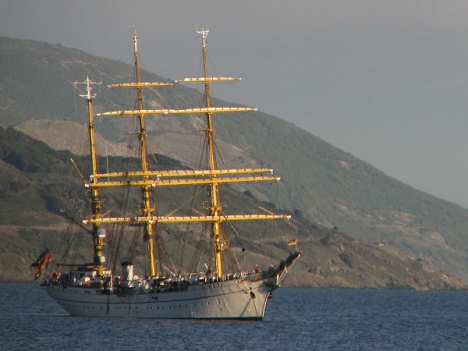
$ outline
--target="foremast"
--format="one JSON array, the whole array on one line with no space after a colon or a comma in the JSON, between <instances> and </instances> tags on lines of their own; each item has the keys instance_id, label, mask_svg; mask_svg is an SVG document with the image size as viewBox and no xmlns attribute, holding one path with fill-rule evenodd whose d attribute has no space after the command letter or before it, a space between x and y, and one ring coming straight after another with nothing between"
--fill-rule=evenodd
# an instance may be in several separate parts
<instances>
[{"instance_id":1,"label":"foremast","mask_svg":"<svg viewBox=\"0 0 468 351\"><path fill-rule=\"evenodd\" d=\"M203 74L203 78L185 78L182 82L198 82L203 81L204 87L206 126L205 130L208 160L208 166L211 173L209 187L210 205L207 209L207 214L213 218L219 218L212 221L211 227L213 239L213 249L216 273L218 277L223 277L223 263L222 254L229 246L229 240L222 231L221 224L224 220L222 218L222 208L219 191L219 186L222 182L216 172L218 168L215 148L216 148L213 123L213 114L217 110L212 108L210 82L220 82L240 80L240 78L224 77L210 77L208 69L207 56L207 37L209 33L209 29L202 29L196 32L201 36L202 42L202 52ZM224 108L228 112L239 112L234 108ZM231 183L240 182L237 180L232 180Z\"/></svg>"},{"instance_id":2,"label":"foremast","mask_svg":"<svg viewBox=\"0 0 468 351\"><path fill-rule=\"evenodd\" d=\"M214 248L214 253L217 276L221 278L223 274L222 253L229 245L229 241L221 235L221 225L220 221L214 221L212 224L212 231ZM217 163L215 149L214 133L212 115L211 111L206 113L207 128L205 131L207 142L209 162L209 168L211 172L217 169ZM211 96L209 80L207 79L209 75L207 63L207 43L206 38L210 30L205 29L196 32L202 37L202 46L203 74L205 81L204 85L205 91L206 107L211 109ZM219 197L219 183L215 182L214 180L218 177L217 175L212 173L211 178L213 181L210 185L210 190L211 206L207 209L210 216L218 216L222 210Z\"/></svg>"}]
</instances>

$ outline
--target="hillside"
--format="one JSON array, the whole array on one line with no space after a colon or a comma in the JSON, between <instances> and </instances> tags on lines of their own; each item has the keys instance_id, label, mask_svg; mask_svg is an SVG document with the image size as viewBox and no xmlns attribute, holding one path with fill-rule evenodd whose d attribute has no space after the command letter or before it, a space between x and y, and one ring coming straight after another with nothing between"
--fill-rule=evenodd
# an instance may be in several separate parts
<instances>
[{"instance_id":1,"label":"hillside","mask_svg":"<svg viewBox=\"0 0 468 351\"><path fill-rule=\"evenodd\" d=\"M64 245L72 238L84 243L78 254L86 260L92 239L78 227L59 215L63 209L70 213L76 212L76 208L86 204L85 194L81 190L82 186L77 176L70 176L69 158L81 159L66 152L60 152L50 149L47 145L11 128L5 129L0 128L0 206L2 212L0 231L2 242L0 246L0 281L32 279L32 270L29 266L46 246L50 248L58 261ZM433 267L429 264L388 246L369 245L350 237L336 229L323 228L305 219L299 211L295 211L293 220L261 225L251 223L238 229L231 242L243 268L248 269L263 261L261 269L267 269L269 264L277 264L290 250L286 242L291 238L297 238L305 254L291 271L287 281L287 285L325 287L366 287L420 289L453 289L468 288L462 281ZM227 188L223 195L231 201L224 203L225 208L235 213L256 209L260 206L271 211L280 211L270 204L258 202L249 192L243 194ZM184 167L176 161L157 155L160 168ZM160 210L171 206L172 197L162 191L158 194ZM106 198L106 208L113 208L116 200L111 197ZM112 165L123 160L113 157L108 160Z\"/></svg>"},{"instance_id":2,"label":"hillside","mask_svg":"<svg viewBox=\"0 0 468 351\"><path fill-rule=\"evenodd\" d=\"M292 211L299 209L305 218L325 228L338 228L352 237L371 244L386 239L387 244L404 250L409 254L468 281L468 261L466 257L468 242L465 230L468 226L468 213L466 209L412 188L290 123L261 112L215 118L219 148L228 166L251 166L256 165L272 167L283 178L274 192L265 188L238 187L239 191L249 191L258 199ZM0 112L2 126L13 126L37 139L45 141L55 149L67 149L77 153L85 153L85 144L74 138L77 128L84 128L84 102L74 98L72 81L84 79L88 75L105 83L129 81L133 65L93 56L78 50L38 42L0 38L0 76L3 81ZM189 145L197 136L193 131L199 130L201 120L198 116L171 117L156 117L148 121L147 128L151 142L157 152L177 159L187 166L194 166L193 150ZM200 105L202 95L196 90L176 84L170 88L146 90L145 101L148 107L162 107L181 108ZM128 150L124 141L116 135L129 121L113 120L110 127L102 128L102 120L97 120L97 127L102 137L106 139L107 150L102 149L103 154L125 155ZM133 96L103 88L95 100L95 112L133 106ZM165 79L145 71L142 78L152 81ZM176 141L178 147L172 150L167 147L169 140ZM51 128L51 121L60 121L60 129ZM213 104L220 106L227 104L214 99Z\"/></svg>"}]
</instances>

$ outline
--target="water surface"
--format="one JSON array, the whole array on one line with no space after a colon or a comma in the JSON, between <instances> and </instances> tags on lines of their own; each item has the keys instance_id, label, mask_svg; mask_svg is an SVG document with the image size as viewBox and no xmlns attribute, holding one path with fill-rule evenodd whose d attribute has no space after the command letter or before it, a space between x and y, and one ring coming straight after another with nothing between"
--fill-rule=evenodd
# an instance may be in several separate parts
<instances>
[{"instance_id":1,"label":"water surface","mask_svg":"<svg viewBox=\"0 0 468 351\"><path fill-rule=\"evenodd\" d=\"M268 304L264 322L228 321L159 320L113 319L70 317L36 284L24 284L2 283L0 287L0 350L155 350L163 348L169 350L468 350L468 291L407 291L331 289L279 289Z\"/></svg>"}]
</instances>

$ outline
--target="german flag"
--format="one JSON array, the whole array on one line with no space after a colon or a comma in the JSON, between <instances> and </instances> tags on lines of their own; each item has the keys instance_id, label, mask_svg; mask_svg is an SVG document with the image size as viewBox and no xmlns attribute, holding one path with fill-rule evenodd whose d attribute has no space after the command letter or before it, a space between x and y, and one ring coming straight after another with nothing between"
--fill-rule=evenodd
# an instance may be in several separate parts
<instances>
[{"instance_id":1,"label":"german flag","mask_svg":"<svg viewBox=\"0 0 468 351\"><path fill-rule=\"evenodd\" d=\"M293 240L288 241L288 245L291 246L297 245L298 242L297 239L293 239Z\"/></svg>"},{"instance_id":2,"label":"german flag","mask_svg":"<svg viewBox=\"0 0 468 351\"><path fill-rule=\"evenodd\" d=\"M31 264L31 267L34 267L36 271L35 274L35 280L37 280L41 275L42 271L46 269L49 263L53 262L49 249L45 249L39 256L36 261Z\"/></svg>"}]
</instances>

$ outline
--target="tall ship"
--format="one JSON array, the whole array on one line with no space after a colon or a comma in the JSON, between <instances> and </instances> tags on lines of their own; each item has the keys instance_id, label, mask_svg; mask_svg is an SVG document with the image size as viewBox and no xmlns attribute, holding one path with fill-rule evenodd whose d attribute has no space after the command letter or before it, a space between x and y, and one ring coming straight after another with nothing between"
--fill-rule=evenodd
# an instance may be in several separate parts
<instances>
[{"instance_id":1,"label":"tall ship","mask_svg":"<svg viewBox=\"0 0 468 351\"><path fill-rule=\"evenodd\" d=\"M281 180L268 168L223 168L218 165L218 153L214 130L213 115L232 113L247 113L256 109L245 107L226 107L212 106L210 87L213 83L235 81L239 78L209 76L207 62L207 29L196 33L202 38L203 77L182 79L178 83L201 83L204 88L203 105L185 109L147 109L144 105L144 88L159 89L173 84L161 82L143 82L140 77L138 39L135 30L134 43L135 77L133 82L108 85L112 88L119 89L131 88L135 93L135 108L99 113L103 120L110 118L131 118L135 120L138 149L137 166L116 172L100 172L93 106L93 89L96 83L87 78L81 96L86 98L89 130L89 179L85 177L76 162L72 162L89 196L90 216L76 222L92 241L92 262L85 263L67 262L65 258L51 257L55 253L45 250L34 264L37 278L41 275L41 271L49 266L42 285L47 294L72 316L101 317L203 319L230 319L263 320L268 300L280 285L288 270L303 253L296 246L279 262L266 268L242 269L231 248L226 228L236 221L288 220L291 216L265 211L261 213L227 214L221 198L221 187L226 184L261 182L275 182ZM200 131L204 137L203 162L199 168L155 169L151 165L151 155L146 125L148 116L153 114L169 118L181 115L199 116L205 122ZM128 202L130 189L138 193L138 205L119 212L106 208L107 191L123 196L120 204ZM158 205L158 196L163 189L176 192L171 199L187 206L175 205L168 210ZM144 252L139 272L137 266L136 241L143 242ZM196 206L191 199L181 200L187 194L200 201ZM164 244L165 239L171 242L171 247L177 254L170 252ZM120 247L125 243L131 247L125 255ZM137 233L132 240L123 232ZM187 249L180 249L184 242L190 243ZM183 231L187 236L176 236Z\"/></svg>"}]
</instances>

